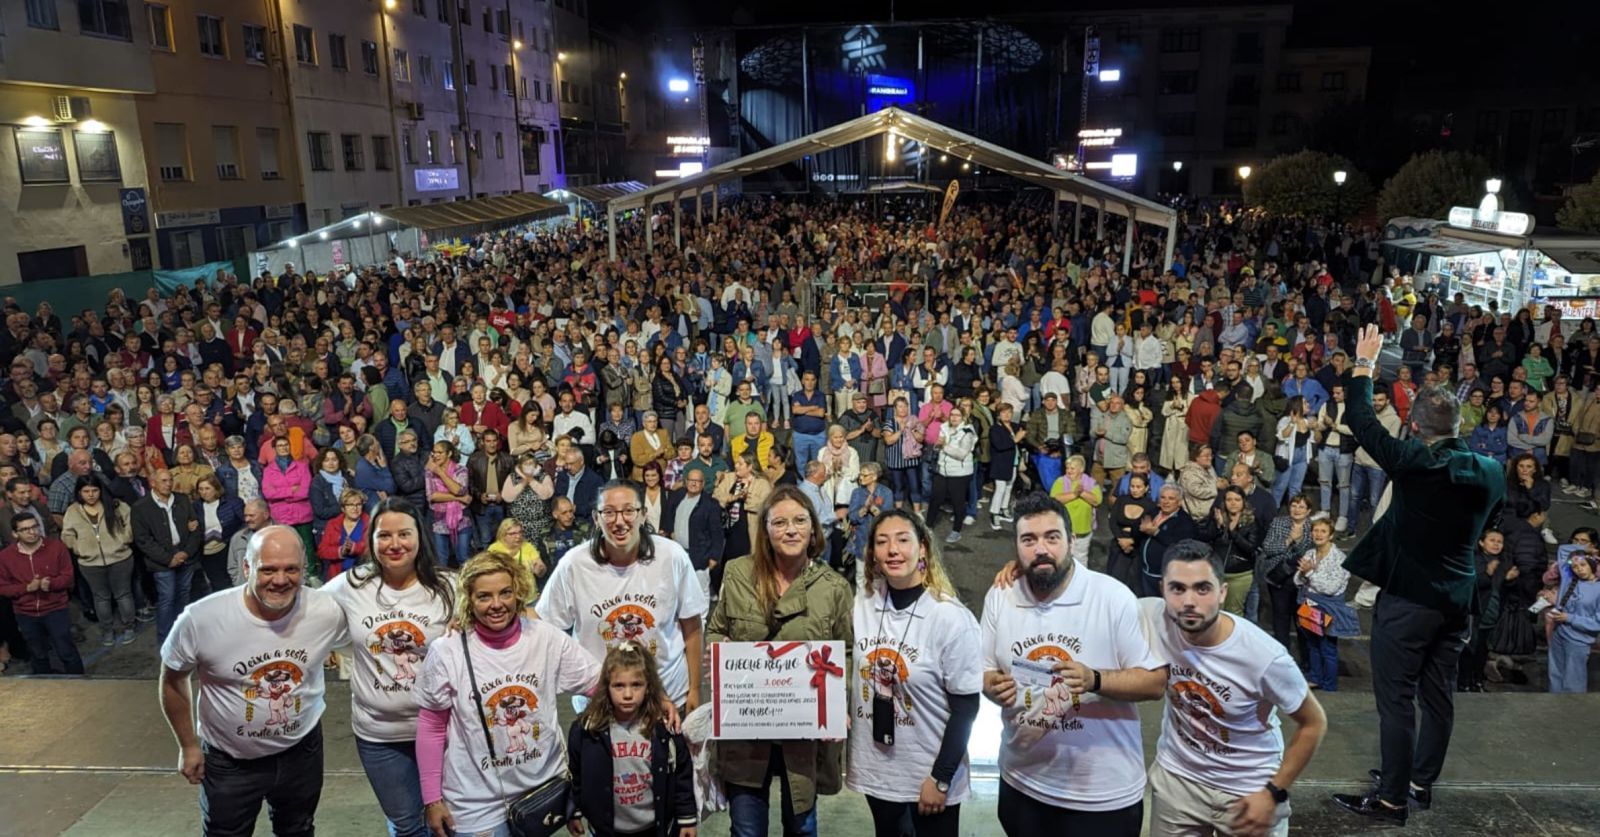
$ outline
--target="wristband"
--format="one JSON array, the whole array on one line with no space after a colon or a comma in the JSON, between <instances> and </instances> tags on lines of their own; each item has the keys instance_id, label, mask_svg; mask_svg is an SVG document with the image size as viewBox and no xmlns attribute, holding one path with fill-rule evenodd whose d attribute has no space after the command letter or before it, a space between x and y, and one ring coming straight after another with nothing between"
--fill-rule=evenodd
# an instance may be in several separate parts
<instances>
[{"instance_id":1,"label":"wristband","mask_svg":"<svg viewBox=\"0 0 1600 837\"><path fill-rule=\"evenodd\" d=\"M1100 691L1102 683L1102 676L1100 670L1094 670L1094 678L1092 687L1089 691L1097 694Z\"/></svg>"}]
</instances>

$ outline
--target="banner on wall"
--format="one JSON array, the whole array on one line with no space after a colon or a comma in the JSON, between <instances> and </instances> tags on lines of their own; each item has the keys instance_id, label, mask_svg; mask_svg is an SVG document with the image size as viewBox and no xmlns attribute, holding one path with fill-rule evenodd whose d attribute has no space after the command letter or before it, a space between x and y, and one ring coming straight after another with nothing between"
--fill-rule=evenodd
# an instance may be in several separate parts
<instances>
[{"instance_id":1,"label":"banner on wall","mask_svg":"<svg viewBox=\"0 0 1600 837\"><path fill-rule=\"evenodd\" d=\"M938 225L943 226L955 203L959 192L959 181L953 178L946 189Z\"/></svg>"},{"instance_id":2,"label":"banner on wall","mask_svg":"<svg viewBox=\"0 0 1600 837\"><path fill-rule=\"evenodd\" d=\"M163 295L169 295L179 288L191 288L197 279L202 280L209 286L214 285L217 271L233 272L235 268L234 261L218 261L188 268L156 270L154 274L155 285Z\"/></svg>"}]
</instances>

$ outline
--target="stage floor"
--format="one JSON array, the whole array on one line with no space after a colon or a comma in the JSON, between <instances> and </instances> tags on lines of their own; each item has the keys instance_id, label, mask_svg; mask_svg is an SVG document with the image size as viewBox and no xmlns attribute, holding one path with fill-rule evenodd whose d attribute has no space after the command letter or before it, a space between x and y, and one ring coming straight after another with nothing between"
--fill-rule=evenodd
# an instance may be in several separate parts
<instances>
[{"instance_id":1,"label":"stage floor","mask_svg":"<svg viewBox=\"0 0 1600 837\"><path fill-rule=\"evenodd\" d=\"M197 791L176 774L177 750L160 712L154 681L5 678L0 683L0 834L92 837L161 837L198 833ZM1408 835L1600 835L1600 730L1588 720L1600 706L1593 697L1519 693L1459 694L1456 732L1445 776L1436 790L1433 811L1412 814ZM1294 835L1356 835L1376 830L1364 821L1334 810L1327 801L1329 793L1361 789L1368 769L1377 765L1375 717L1371 693L1348 692L1322 695L1330 717L1331 730L1316 760L1294 789ZM378 807L357 760L349 728L348 686L335 682L324 724L327 776L317 820L319 834L337 837L383 833ZM863 798L849 792L822 800L821 833L847 835L871 834L870 818ZM963 806L963 835L999 835L992 768L976 766L975 796ZM1157 710L1143 707L1147 756L1160 726ZM711 837L727 835L727 816L718 814L700 832ZM256 833L271 833L264 813Z\"/></svg>"}]
</instances>

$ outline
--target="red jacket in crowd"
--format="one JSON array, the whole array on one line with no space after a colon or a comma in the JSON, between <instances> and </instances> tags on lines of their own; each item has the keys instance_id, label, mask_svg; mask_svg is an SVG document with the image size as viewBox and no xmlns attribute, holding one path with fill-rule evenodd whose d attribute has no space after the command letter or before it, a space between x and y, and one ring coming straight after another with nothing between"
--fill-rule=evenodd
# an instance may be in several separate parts
<instances>
[{"instance_id":1,"label":"red jacket in crowd","mask_svg":"<svg viewBox=\"0 0 1600 837\"><path fill-rule=\"evenodd\" d=\"M62 541L56 538L46 537L41 542L38 549L29 554L22 551L16 542L0 551L0 596L12 600L14 612L20 615L39 617L65 608L74 582L74 570L70 554ZM27 588L35 577L49 578L48 590L42 589L29 592Z\"/></svg>"}]
</instances>

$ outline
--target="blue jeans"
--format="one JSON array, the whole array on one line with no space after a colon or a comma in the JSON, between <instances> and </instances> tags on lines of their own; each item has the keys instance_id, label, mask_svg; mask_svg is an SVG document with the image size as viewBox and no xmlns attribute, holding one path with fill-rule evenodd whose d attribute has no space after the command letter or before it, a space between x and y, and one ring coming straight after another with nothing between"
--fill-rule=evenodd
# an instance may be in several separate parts
<instances>
[{"instance_id":1,"label":"blue jeans","mask_svg":"<svg viewBox=\"0 0 1600 837\"><path fill-rule=\"evenodd\" d=\"M896 502L906 502L918 504L924 502L925 496L922 490L920 464L902 468L889 468L889 482L895 498Z\"/></svg>"},{"instance_id":2,"label":"blue jeans","mask_svg":"<svg viewBox=\"0 0 1600 837\"><path fill-rule=\"evenodd\" d=\"M1290 467L1276 476L1272 489L1275 503L1281 507L1284 503L1286 497L1299 494L1303 487L1304 479L1308 464L1307 454L1304 446L1297 446L1292 452L1292 458Z\"/></svg>"},{"instance_id":3,"label":"blue jeans","mask_svg":"<svg viewBox=\"0 0 1600 837\"><path fill-rule=\"evenodd\" d=\"M794 432L793 437L793 449L797 472L803 475L806 464L815 459L826 443L826 436L824 432L812 433L806 433Z\"/></svg>"},{"instance_id":4,"label":"blue jeans","mask_svg":"<svg viewBox=\"0 0 1600 837\"><path fill-rule=\"evenodd\" d=\"M189 604L193 578L198 566L198 559L187 561L176 569L169 569L152 573L157 593L157 645L163 643L177 617Z\"/></svg>"},{"instance_id":5,"label":"blue jeans","mask_svg":"<svg viewBox=\"0 0 1600 837\"><path fill-rule=\"evenodd\" d=\"M1332 513L1332 490L1337 482L1339 504L1336 519L1345 519L1349 517L1350 505L1353 453L1340 453L1336 447L1329 446L1322 449L1318 455L1320 496L1321 508Z\"/></svg>"},{"instance_id":6,"label":"blue jeans","mask_svg":"<svg viewBox=\"0 0 1600 837\"><path fill-rule=\"evenodd\" d=\"M987 471L987 465L977 464L968 486L966 497L965 515L969 517L976 517L978 510L978 504L983 478Z\"/></svg>"},{"instance_id":7,"label":"blue jeans","mask_svg":"<svg viewBox=\"0 0 1600 837\"><path fill-rule=\"evenodd\" d=\"M84 664L72 638L69 609L64 607L41 616L31 616L16 612L15 619L18 631L25 640L31 652L32 672L37 675L53 674L50 663L50 653L52 649L62 662L65 673L71 675L84 675ZM108 610L101 618L109 620L111 616Z\"/></svg>"},{"instance_id":8,"label":"blue jeans","mask_svg":"<svg viewBox=\"0 0 1600 837\"><path fill-rule=\"evenodd\" d=\"M414 742L371 742L356 737L356 748L364 770L386 818L390 837L430 837L424 817L419 775Z\"/></svg>"},{"instance_id":9,"label":"blue jeans","mask_svg":"<svg viewBox=\"0 0 1600 837\"><path fill-rule=\"evenodd\" d=\"M1324 691L1338 691L1338 639L1331 637L1318 636L1302 630L1300 633L1306 648L1308 660L1308 681L1318 686Z\"/></svg>"},{"instance_id":10,"label":"blue jeans","mask_svg":"<svg viewBox=\"0 0 1600 837\"><path fill-rule=\"evenodd\" d=\"M473 528L469 525L463 525L455 534L433 533L436 556L439 564L453 568L465 563L471 557L470 540ZM453 550L454 558L450 558Z\"/></svg>"},{"instance_id":11,"label":"blue jeans","mask_svg":"<svg viewBox=\"0 0 1600 837\"><path fill-rule=\"evenodd\" d=\"M783 837L816 837L818 830L816 807L802 814L793 813L792 793L785 776L786 772L781 749L775 744L767 772L759 789L727 783L726 789L729 800L730 837L765 837L768 831L770 787L775 776L780 787L783 810Z\"/></svg>"},{"instance_id":12,"label":"blue jeans","mask_svg":"<svg viewBox=\"0 0 1600 837\"><path fill-rule=\"evenodd\" d=\"M1349 509L1351 520L1359 517L1364 507L1371 507L1375 512L1387 483L1387 476L1381 468L1355 465L1352 472L1351 491L1352 500Z\"/></svg>"},{"instance_id":13,"label":"blue jeans","mask_svg":"<svg viewBox=\"0 0 1600 837\"><path fill-rule=\"evenodd\" d=\"M497 503L485 505L474 518L474 529L476 537L477 550L486 550L496 539L496 530L505 517L505 507Z\"/></svg>"},{"instance_id":14,"label":"blue jeans","mask_svg":"<svg viewBox=\"0 0 1600 837\"><path fill-rule=\"evenodd\" d=\"M1548 648L1549 688L1550 693L1587 693L1587 661L1592 647L1574 633L1558 627L1552 635Z\"/></svg>"}]
</instances>

